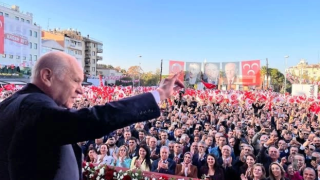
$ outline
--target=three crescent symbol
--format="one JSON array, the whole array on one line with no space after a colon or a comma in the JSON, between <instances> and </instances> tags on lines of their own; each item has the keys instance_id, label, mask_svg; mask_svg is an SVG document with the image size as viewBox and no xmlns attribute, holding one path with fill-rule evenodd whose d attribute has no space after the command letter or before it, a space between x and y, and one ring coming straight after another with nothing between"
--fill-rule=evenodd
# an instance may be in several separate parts
<instances>
[{"instance_id":1,"label":"three crescent symbol","mask_svg":"<svg viewBox=\"0 0 320 180\"><path fill-rule=\"evenodd\" d=\"M253 70L249 70L247 73L249 76L251 72L254 76L255 75L255 71Z\"/></svg>"},{"instance_id":2,"label":"three crescent symbol","mask_svg":"<svg viewBox=\"0 0 320 180\"><path fill-rule=\"evenodd\" d=\"M258 69L259 67L258 63L253 63L251 66L252 69L254 66L257 66Z\"/></svg>"},{"instance_id":3,"label":"three crescent symbol","mask_svg":"<svg viewBox=\"0 0 320 180\"><path fill-rule=\"evenodd\" d=\"M244 70L247 65L250 70L250 65L248 63L243 65L243 68Z\"/></svg>"}]
</instances>

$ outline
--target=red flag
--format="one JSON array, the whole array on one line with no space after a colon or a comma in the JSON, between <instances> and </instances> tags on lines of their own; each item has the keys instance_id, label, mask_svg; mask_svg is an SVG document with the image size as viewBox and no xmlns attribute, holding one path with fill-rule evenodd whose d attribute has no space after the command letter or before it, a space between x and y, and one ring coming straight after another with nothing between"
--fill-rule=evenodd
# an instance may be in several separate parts
<instances>
[{"instance_id":1,"label":"red flag","mask_svg":"<svg viewBox=\"0 0 320 180\"><path fill-rule=\"evenodd\" d=\"M215 84L207 83L202 80L202 82L207 89L215 89L216 87L216 85Z\"/></svg>"}]
</instances>

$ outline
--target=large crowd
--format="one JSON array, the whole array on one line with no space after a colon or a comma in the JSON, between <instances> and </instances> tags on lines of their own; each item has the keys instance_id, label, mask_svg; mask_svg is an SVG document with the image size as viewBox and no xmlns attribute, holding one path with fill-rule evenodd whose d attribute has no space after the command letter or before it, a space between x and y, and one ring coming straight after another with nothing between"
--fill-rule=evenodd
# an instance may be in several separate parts
<instances>
[{"instance_id":1,"label":"large crowd","mask_svg":"<svg viewBox=\"0 0 320 180\"><path fill-rule=\"evenodd\" d=\"M216 180L261 180L265 179L276 180L288 179L293 180L314 180L320 178L320 133L319 118L320 112L319 99L302 96L296 97L268 91L227 91L213 90L199 91L187 89L188 90L176 92L172 97L159 105L162 112L159 118L136 124L115 131L100 138L77 143L82 148L83 160L88 162L128 168L196 178L204 178ZM75 109L101 104L152 90L152 88L108 87L86 87L83 95L76 99L74 105ZM14 93L17 89L2 89L0 93L0 100L5 99Z\"/></svg>"}]
</instances>

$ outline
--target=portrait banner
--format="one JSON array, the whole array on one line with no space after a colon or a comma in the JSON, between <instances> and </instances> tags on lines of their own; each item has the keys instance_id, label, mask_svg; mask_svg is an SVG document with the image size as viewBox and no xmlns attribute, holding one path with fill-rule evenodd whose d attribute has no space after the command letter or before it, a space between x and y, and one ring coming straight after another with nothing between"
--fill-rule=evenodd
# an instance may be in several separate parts
<instances>
[{"instance_id":1,"label":"portrait banner","mask_svg":"<svg viewBox=\"0 0 320 180\"><path fill-rule=\"evenodd\" d=\"M240 84L242 83L240 77L240 62L223 62L222 65L222 71L224 75L223 74L222 81L223 81L222 84L229 85Z\"/></svg>"},{"instance_id":2,"label":"portrait banner","mask_svg":"<svg viewBox=\"0 0 320 180\"><path fill-rule=\"evenodd\" d=\"M245 85L260 85L260 60L252 60L248 61L243 61L241 62L242 78L242 84Z\"/></svg>"},{"instance_id":3,"label":"portrait banner","mask_svg":"<svg viewBox=\"0 0 320 180\"><path fill-rule=\"evenodd\" d=\"M220 63L212 62L208 62L204 64L204 71L202 80L207 83L217 85L219 84L220 72Z\"/></svg>"},{"instance_id":4,"label":"portrait banner","mask_svg":"<svg viewBox=\"0 0 320 180\"><path fill-rule=\"evenodd\" d=\"M183 82L184 78L184 66L185 62L183 61L176 61L170 60L169 63L169 75L173 75L178 73L181 72L182 72L179 77L179 80Z\"/></svg>"},{"instance_id":5,"label":"portrait banner","mask_svg":"<svg viewBox=\"0 0 320 180\"><path fill-rule=\"evenodd\" d=\"M187 85L194 85L200 82L201 82L201 64L203 63L199 62L186 62L186 70L185 81Z\"/></svg>"}]
</instances>

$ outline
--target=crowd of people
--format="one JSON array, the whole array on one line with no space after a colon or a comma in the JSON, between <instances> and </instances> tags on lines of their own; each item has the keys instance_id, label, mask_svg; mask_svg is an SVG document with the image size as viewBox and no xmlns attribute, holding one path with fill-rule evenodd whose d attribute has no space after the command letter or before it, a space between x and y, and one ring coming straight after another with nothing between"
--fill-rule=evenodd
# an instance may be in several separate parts
<instances>
[{"instance_id":1,"label":"crowd of people","mask_svg":"<svg viewBox=\"0 0 320 180\"><path fill-rule=\"evenodd\" d=\"M156 119L152 119L146 122L137 123L115 131L100 138L78 143L82 150L84 160L98 165L102 164L154 172L197 178L205 177L211 180L261 180L265 179L276 180L283 180L287 179L294 180L314 180L320 178L320 140L319 111L310 107L319 103L319 99L312 99L311 103L308 98L296 97L299 101L290 101L295 97L286 96L271 92L259 91L250 92L250 101L236 97L236 101L231 95L234 91L219 91L214 93L213 97L203 97L203 91L191 91L196 94L181 91L159 105L162 111L161 116ZM73 108L78 109L104 103L108 101L97 95L94 100L88 96L79 97L75 102ZM2 90L1 99L6 98L14 93L14 90L8 91ZM141 92L130 89L130 91L121 91L125 97ZM249 96L245 92L237 91L243 98ZM262 92L268 98L258 98ZM274 100L283 96L283 100ZM220 99L220 94L227 98Z\"/></svg>"}]
</instances>

